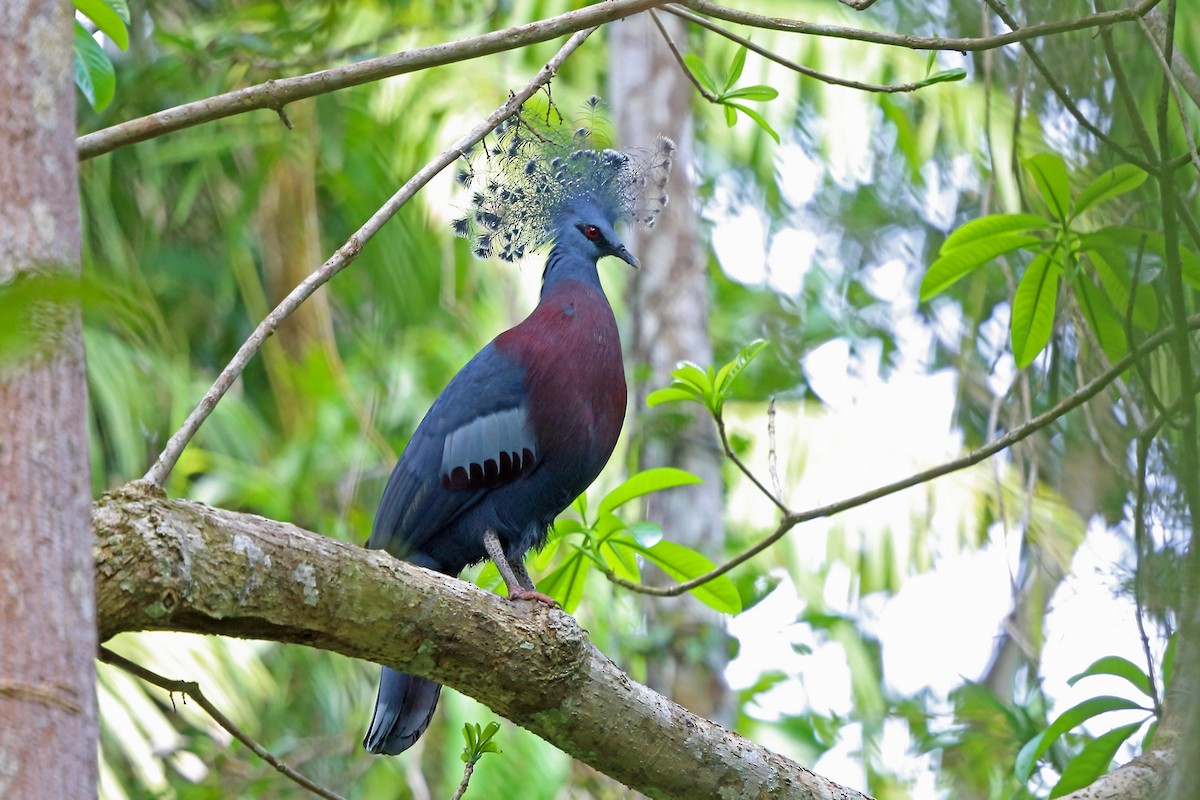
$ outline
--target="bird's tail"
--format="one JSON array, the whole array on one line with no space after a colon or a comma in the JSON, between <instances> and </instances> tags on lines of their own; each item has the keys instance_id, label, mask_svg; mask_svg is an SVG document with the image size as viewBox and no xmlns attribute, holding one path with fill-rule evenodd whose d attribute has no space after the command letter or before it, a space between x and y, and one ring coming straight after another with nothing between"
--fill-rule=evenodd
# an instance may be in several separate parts
<instances>
[{"instance_id":1,"label":"bird's tail","mask_svg":"<svg viewBox=\"0 0 1200 800\"><path fill-rule=\"evenodd\" d=\"M373 716L363 744L368 751L375 754L396 755L409 748L423 733L429 725L440 695L441 684L384 667L382 671L379 692Z\"/></svg>"}]
</instances>

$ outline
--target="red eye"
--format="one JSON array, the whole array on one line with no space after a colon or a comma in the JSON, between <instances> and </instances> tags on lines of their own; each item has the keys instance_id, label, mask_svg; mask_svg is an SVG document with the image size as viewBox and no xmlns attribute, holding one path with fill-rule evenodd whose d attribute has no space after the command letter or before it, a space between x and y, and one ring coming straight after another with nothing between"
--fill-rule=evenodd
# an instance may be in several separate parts
<instances>
[{"instance_id":1,"label":"red eye","mask_svg":"<svg viewBox=\"0 0 1200 800\"><path fill-rule=\"evenodd\" d=\"M600 239L601 233L598 227L593 225L588 225L583 230L586 237L591 240Z\"/></svg>"}]
</instances>

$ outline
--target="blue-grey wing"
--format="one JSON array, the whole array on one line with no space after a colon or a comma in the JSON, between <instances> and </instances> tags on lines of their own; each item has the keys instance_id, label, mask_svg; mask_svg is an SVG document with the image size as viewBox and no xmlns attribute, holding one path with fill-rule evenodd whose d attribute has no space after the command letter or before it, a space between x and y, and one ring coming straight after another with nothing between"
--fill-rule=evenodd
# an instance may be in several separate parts
<instances>
[{"instance_id":1,"label":"blue-grey wing","mask_svg":"<svg viewBox=\"0 0 1200 800\"><path fill-rule=\"evenodd\" d=\"M384 549L401 558L421 563L420 554L427 543L495 488L528 474L536 465L539 456L536 438L528 413L527 393L524 384L525 370L519 362L496 348L493 342L483 349L454 377L428 411L396 465L384 491L367 547ZM424 564L436 568L452 565Z\"/></svg>"}]
</instances>

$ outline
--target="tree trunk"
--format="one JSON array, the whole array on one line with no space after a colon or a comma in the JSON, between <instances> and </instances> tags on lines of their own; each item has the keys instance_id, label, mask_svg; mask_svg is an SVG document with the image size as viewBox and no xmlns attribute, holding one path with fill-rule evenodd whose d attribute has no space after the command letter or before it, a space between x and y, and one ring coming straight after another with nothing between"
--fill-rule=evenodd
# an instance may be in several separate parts
<instances>
[{"instance_id":1,"label":"tree trunk","mask_svg":"<svg viewBox=\"0 0 1200 800\"><path fill-rule=\"evenodd\" d=\"M681 359L707 364L713 358L708 328L708 282L706 254L700 243L694 193L688 168L693 158L692 90L648 12L611 26L610 91L622 147L650 147L659 133L674 139L678 148L668 191L671 199L652 233L631 232L630 248L645 265L633 281L629 315L633 322L632 363L650 367L642 379L635 378L633 420L640 468L672 466L690 470L705 482L656 494L648 504L646 518L661 525L667 538L697 550L720 562L724 538L721 458L713 422L698 409L684 428L662 425L662 416L645 409L646 394L670 383L670 373ZM732 718L732 699L722 674L729 658L720 616L687 595L669 600L655 599L645 604L651 636L671 634L665 646L647 654L648 684L696 713L728 724ZM680 19L664 14L659 18L675 42L686 42L686 31ZM662 573L646 569L647 575L663 580ZM668 414L679 414L679 406L672 406Z\"/></svg>"},{"instance_id":2,"label":"tree trunk","mask_svg":"<svg viewBox=\"0 0 1200 800\"><path fill-rule=\"evenodd\" d=\"M72 83L72 24L69 4L52 0L5 0L4 24L0 26L0 52L5 58L0 74L0 289L9 295L3 326L18 325L20 350L0 352L0 692L0 797L88 798L97 795L97 720L94 681L95 624L84 357L77 292L62 289L78 276L80 242L74 137L75 90ZM19 309L13 307L18 297L34 298Z\"/></svg>"}]
</instances>

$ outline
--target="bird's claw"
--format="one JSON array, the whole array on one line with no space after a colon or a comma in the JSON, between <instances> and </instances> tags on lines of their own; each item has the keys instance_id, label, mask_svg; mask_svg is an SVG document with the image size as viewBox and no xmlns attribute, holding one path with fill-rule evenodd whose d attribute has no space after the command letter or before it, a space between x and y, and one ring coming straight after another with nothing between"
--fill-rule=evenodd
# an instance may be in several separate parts
<instances>
[{"instance_id":1,"label":"bird's claw","mask_svg":"<svg viewBox=\"0 0 1200 800\"><path fill-rule=\"evenodd\" d=\"M527 590L523 589L521 590L510 592L509 599L513 601L522 600L534 600L553 608L559 608L557 601L545 594L534 590Z\"/></svg>"}]
</instances>

